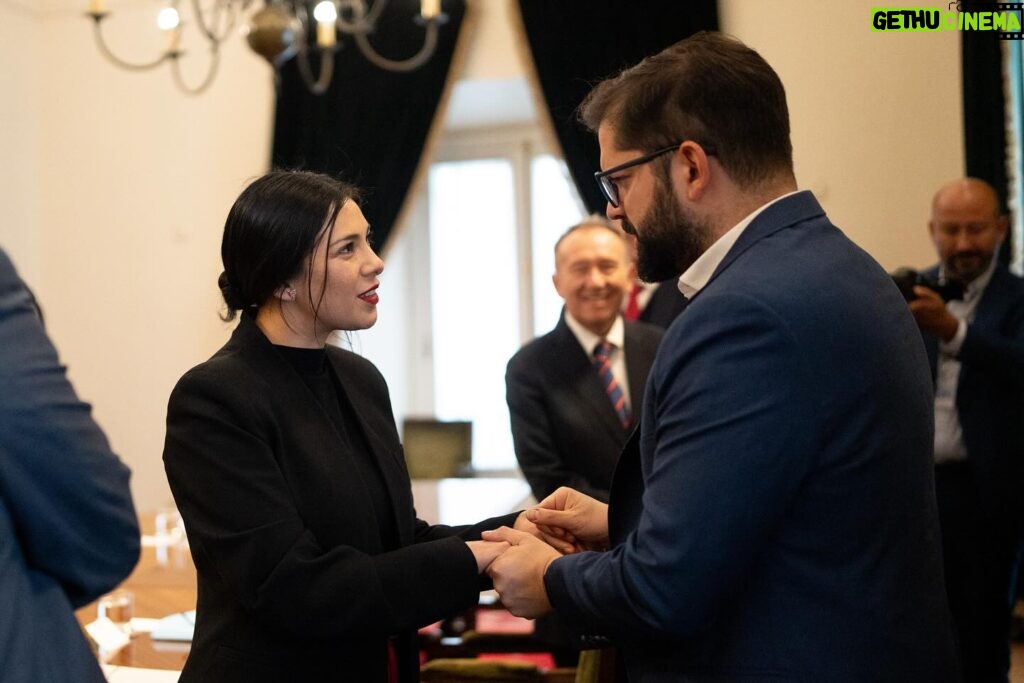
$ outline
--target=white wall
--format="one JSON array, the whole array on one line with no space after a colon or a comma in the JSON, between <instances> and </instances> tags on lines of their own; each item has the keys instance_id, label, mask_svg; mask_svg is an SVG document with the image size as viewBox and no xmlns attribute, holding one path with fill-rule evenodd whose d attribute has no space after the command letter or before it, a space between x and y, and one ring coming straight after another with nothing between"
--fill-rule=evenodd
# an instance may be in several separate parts
<instances>
[{"instance_id":1,"label":"white wall","mask_svg":"<svg viewBox=\"0 0 1024 683\"><path fill-rule=\"evenodd\" d=\"M224 47L219 76L211 90L199 97L184 96L174 87L167 67L143 75L124 71L106 62L95 49L89 21L82 16L83 1L78 8L36 12L0 3L0 83L14 81L14 92L4 89L2 145L5 181L0 187L0 201L16 207L14 219L0 226L0 244L11 251L39 296L50 332L81 396L94 405L94 413L116 450L133 469L133 489L140 509L153 509L169 499L161 461L167 398L175 380L189 367L208 357L226 338L229 328L218 319L219 242L226 211L246 180L266 170L269 158L273 89L269 69L236 38ZM123 4L113 5L112 38L128 56L145 59L164 43L149 22L154 4ZM132 29L153 32L134 42Z\"/></svg>"},{"instance_id":2,"label":"white wall","mask_svg":"<svg viewBox=\"0 0 1024 683\"><path fill-rule=\"evenodd\" d=\"M834 223L891 271L900 265L923 266L935 262L935 253L925 233L932 195L941 185L963 174L959 33L953 30L934 33L886 33L870 31L870 2L863 0L809 4L800 0L719 0L721 27L759 51L779 74L788 92L797 179L800 187L814 190Z\"/></svg>"},{"instance_id":3,"label":"white wall","mask_svg":"<svg viewBox=\"0 0 1024 683\"><path fill-rule=\"evenodd\" d=\"M39 147L42 81L43 75L38 47L42 33L42 23L37 12L16 4L0 4L0 127L0 203L3 207L3 218L0 222L0 244L15 262L23 278L35 289L40 283L41 254L40 209L39 194L41 189Z\"/></svg>"},{"instance_id":4,"label":"white wall","mask_svg":"<svg viewBox=\"0 0 1024 683\"><path fill-rule=\"evenodd\" d=\"M50 330L80 394L92 404L115 449L134 470L133 487L140 510L153 510L169 499L160 459L167 395L178 377L225 341L230 327L218 321L219 239L226 211L247 179L264 171L269 160L273 94L269 68L236 39L225 46L220 73L211 90L195 99L178 93L165 69L145 74L126 73L105 62L93 46L89 22L80 14L86 0L51 1L42 11L31 2L0 1L0 159L1 245L10 252L41 300ZM933 260L923 227L931 194L939 184L961 173L958 34L874 34L869 29L867 0L810 5L796 0L722 0L723 26L761 51L780 73L789 93L800 185L818 190L834 220L889 269L901 264L923 265ZM481 12L465 75L475 80L517 78L523 73L504 27L508 0L470 0ZM110 2L123 26L140 27L151 3ZM150 42L123 28L115 37L143 57ZM385 275L384 288L399 297Z\"/></svg>"}]
</instances>

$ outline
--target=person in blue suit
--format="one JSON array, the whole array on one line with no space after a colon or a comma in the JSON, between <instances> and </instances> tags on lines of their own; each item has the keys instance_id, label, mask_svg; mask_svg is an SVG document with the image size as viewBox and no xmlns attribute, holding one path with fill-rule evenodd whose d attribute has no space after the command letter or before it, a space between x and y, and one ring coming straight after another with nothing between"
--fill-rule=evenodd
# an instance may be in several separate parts
<instances>
[{"instance_id":1,"label":"person in blue suit","mask_svg":"<svg viewBox=\"0 0 1024 683\"><path fill-rule=\"evenodd\" d=\"M91 416L89 405L79 400L42 325L36 302L5 253L0 249L0 600L4 611L0 623L0 681L102 681L106 680L73 612L119 584L133 569L139 557L140 533L129 487L130 470L111 451L106 438Z\"/></svg>"},{"instance_id":2,"label":"person in blue suit","mask_svg":"<svg viewBox=\"0 0 1024 683\"><path fill-rule=\"evenodd\" d=\"M698 33L595 87L581 106L581 118L599 137L602 171L597 175L612 217L638 238L638 269L643 280L660 281L677 272L689 304L667 329L648 380L641 422L619 457L608 505L562 487L528 514L537 524L569 533L581 551L563 556L537 540L507 528L483 536L512 544L488 569L504 604L517 615L537 616L554 609L570 628L596 642L609 640L618 646L631 682L690 681L954 681L957 669L944 587L931 455L933 435L931 383L924 346L898 289L884 270L834 226L810 191L796 191L785 92L776 72L752 49L719 33Z\"/></svg>"},{"instance_id":3,"label":"person in blue suit","mask_svg":"<svg viewBox=\"0 0 1024 683\"><path fill-rule=\"evenodd\" d=\"M964 295L945 301L934 289L918 285L909 306L921 330L935 379L935 474L947 591L965 676L967 681L1007 681L1010 664L1009 642L1014 561L1024 512L1024 287L1024 280L1011 274L995 256L1007 233L1007 218L1000 214L996 191L984 181L967 177L947 184L934 196L929 231L941 262L924 273L928 282L959 283Z\"/></svg>"}]
</instances>

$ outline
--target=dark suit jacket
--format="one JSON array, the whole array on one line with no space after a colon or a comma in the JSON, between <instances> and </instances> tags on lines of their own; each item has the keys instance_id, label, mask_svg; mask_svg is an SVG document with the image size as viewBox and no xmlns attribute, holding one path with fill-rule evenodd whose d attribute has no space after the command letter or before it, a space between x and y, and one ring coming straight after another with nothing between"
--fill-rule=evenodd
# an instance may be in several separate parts
<instances>
[{"instance_id":1,"label":"dark suit jacket","mask_svg":"<svg viewBox=\"0 0 1024 683\"><path fill-rule=\"evenodd\" d=\"M0 604L0 681L105 681L73 612L116 586L133 568L139 556L140 534L129 488L129 471L111 451L104 435L90 415L90 407L78 399L44 330L29 293L5 254L0 250Z\"/></svg>"},{"instance_id":2,"label":"dark suit jacket","mask_svg":"<svg viewBox=\"0 0 1024 683\"><path fill-rule=\"evenodd\" d=\"M678 287L678 277L660 282L655 288L639 316L640 321L648 322L664 329L668 327L679 313L685 308L687 301Z\"/></svg>"},{"instance_id":3,"label":"dark suit jacket","mask_svg":"<svg viewBox=\"0 0 1024 683\"><path fill-rule=\"evenodd\" d=\"M418 681L415 629L477 603L480 584L473 555L456 533L478 538L477 530L514 522L514 516L488 520L473 529L429 526L415 517L410 484L385 382L372 363L350 352L329 346L328 358L383 473L399 535L400 549L383 553L378 522L352 453L297 372L281 357L248 315L244 315L228 343L214 357L185 374L170 396L164 461L171 488L184 520L198 574L198 612L193 645L181 681L385 681L388 637L395 636L402 681Z\"/></svg>"},{"instance_id":4,"label":"dark suit jacket","mask_svg":"<svg viewBox=\"0 0 1024 683\"><path fill-rule=\"evenodd\" d=\"M615 474L609 512L612 551L556 558L544 576L552 604L570 627L610 637L620 645L633 683L706 680L865 681L954 681L955 663L945 598L933 480L931 379L917 327L888 275L828 221L812 194L803 192L767 207L746 229L711 278L666 333L650 376L641 427L626 448Z\"/></svg>"},{"instance_id":5,"label":"dark suit jacket","mask_svg":"<svg viewBox=\"0 0 1024 683\"><path fill-rule=\"evenodd\" d=\"M996 269L977 306L974 322L968 325L966 336L958 358L961 363L956 401L966 448L982 504L987 506L992 518L1007 524L1006 533L1019 533L1024 512L1024 280L1013 275L1001 264ZM925 334L924 338L934 376L937 364L938 342L934 335ZM927 273L934 278L938 275L937 266Z\"/></svg>"},{"instance_id":6,"label":"dark suit jacket","mask_svg":"<svg viewBox=\"0 0 1024 683\"><path fill-rule=\"evenodd\" d=\"M509 360L506 376L507 399L516 456L535 497L542 500L560 486L569 486L607 502L613 470L628 433L623 428L592 362L565 321L564 314L553 331L528 343ZM643 388L663 332L652 325L625 321L624 349L634 420L638 419L642 409Z\"/></svg>"}]
</instances>

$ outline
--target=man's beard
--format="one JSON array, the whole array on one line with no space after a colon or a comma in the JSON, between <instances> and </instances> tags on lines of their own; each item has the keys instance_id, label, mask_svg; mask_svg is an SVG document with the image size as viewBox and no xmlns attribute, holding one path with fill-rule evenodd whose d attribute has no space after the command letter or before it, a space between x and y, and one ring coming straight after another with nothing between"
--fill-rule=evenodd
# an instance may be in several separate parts
<instances>
[{"instance_id":1,"label":"man's beard","mask_svg":"<svg viewBox=\"0 0 1024 683\"><path fill-rule=\"evenodd\" d=\"M944 264L944 273L945 277L968 285L987 270L996 254L986 254L980 251L974 251L951 256ZM963 262L968 259L976 259L976 265L971 266Z\"/></svg>"},{"instance_id":2,"label":"man's beard","mask_svg":"<svg viewBox=\"0 0 1024 683\"><path fill-rule=\"evenodd\" d=\"M706 249L710 228L705 221L699 219L677 202L670 189L658 182L651 207L638 229L626 219L622 220L624 231L637 235L637 272L640 279L646 282L659 282L680 276Z\"/></svg>"}]
</instances>

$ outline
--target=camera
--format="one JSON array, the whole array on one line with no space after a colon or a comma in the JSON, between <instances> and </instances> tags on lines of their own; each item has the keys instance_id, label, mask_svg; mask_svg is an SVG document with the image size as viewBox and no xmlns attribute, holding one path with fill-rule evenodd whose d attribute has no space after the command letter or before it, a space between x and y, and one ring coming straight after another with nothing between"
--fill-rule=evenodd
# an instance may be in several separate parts
<instances>
[{"instance_id":1,"label":"camera","mask_svg":"<svg viewBox=\"0 0 1024 683\"><path fill-rule=\"evenodd\" d=\"M917 298L913 290L914 286L923 286L935 292L945 301L963 299L964 285L956 281L947 281L940 283L930 279L913 269L904 267L897 270L890 275L906 301L911 301Z\"/></svg>"}]
</instances>

